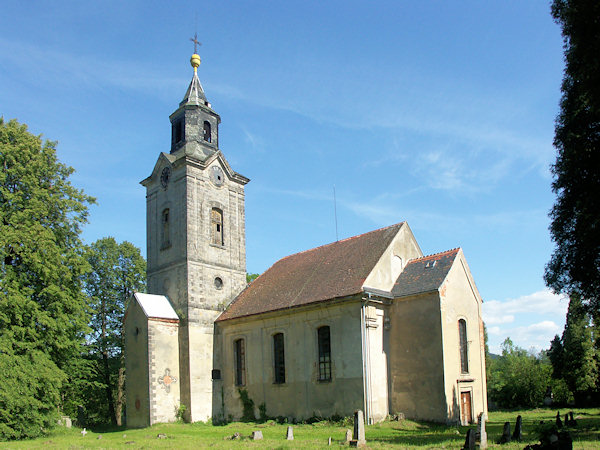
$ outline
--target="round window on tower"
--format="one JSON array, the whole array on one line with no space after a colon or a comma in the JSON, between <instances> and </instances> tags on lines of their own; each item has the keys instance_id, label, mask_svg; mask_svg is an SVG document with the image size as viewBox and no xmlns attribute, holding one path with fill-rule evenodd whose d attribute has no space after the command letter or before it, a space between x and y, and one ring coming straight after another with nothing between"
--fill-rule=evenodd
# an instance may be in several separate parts
<instances>
[{"instance_id":1,"label":"round window on tower","mask_svg":"<svg viewBox=\"0 0 600 450\"><path fill-rule=\"evenodd\" d=\"M216 289L221 289L223 286L223 282L221 278L220 277L216 277L214 280L214 284Z\"/></svg>"}]
</instances>

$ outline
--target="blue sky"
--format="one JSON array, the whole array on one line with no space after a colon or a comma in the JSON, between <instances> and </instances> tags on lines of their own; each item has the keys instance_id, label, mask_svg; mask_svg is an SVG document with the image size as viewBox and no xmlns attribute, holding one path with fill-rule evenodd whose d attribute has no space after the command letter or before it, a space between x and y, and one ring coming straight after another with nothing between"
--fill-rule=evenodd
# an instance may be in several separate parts
<instances>
[{"instance_id":1,"label":"blue sky","mask_svg":"<svg viewBox=\"0 0 600 450\"><path fill-rule=\"evenodd\" d=\"M231 1L227 2L139 1L66 2L4 0L0 20L0 115L27 123L32 131L58 143L59 159L76 169L71 182L97 198L83 237L88 243L107 235L132 242L145 252L145 192L138 182L150 174L160 151L170 151L170 115L177 107L193 74L188 62L194 47L189 39L197 30L202 60L198 73L210 102L221 117L220 146L233 169L252 179L246 189L247 271L261 273L280 257L336 240L332 186L336 189L339 239L407 220L426 255L462 246L483 299L492 352L508 335L523 348L546 349L553 335L563 330L567 302L546 291L542 273L552 251L547 214L553 202L549 165L554 161L553 129L558 107L563 66L560 29L551 19L547 1L377 1Z\"/></svg>"}]
</instances>

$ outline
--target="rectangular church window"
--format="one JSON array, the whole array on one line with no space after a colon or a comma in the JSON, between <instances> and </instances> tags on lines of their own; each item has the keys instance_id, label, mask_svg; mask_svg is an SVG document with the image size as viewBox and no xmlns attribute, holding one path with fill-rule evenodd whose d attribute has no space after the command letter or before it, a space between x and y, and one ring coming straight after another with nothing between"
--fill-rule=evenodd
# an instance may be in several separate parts
<instances>
[{"instance_id":1,"label":"rectangular church window","mask_svg":"<svg viewBox=\"0 0 600 450\"><path fill-rule=\"evenodd\" d=\"M246 382L245 357L245 344L244 339L239 339L234 342L234 353L235 375L235 386L245 386Z\"/></svg>"},{"instance_id":2,"label":"rectangular church window","mask_svg":"<svg viewBox=\"0 0 600 450\"><path fill-rule=\"evenodd\" d=\"M331 356L330 333L330 326L323 326L317 329L318 339L318 357L319 381L331 381Z\"/></svg>"},{"instance_id":3,"label":"rectangular church window","mask_svg":"<svg viewBox=\"0 0 600 450\"><path fill-rule=\"evenodd\" d=\"M285 383L285 366L284 343L284 337L282 333L278 333L273 336L274 363L274 384L280 384Z\"/></svg>"}]
</instances>

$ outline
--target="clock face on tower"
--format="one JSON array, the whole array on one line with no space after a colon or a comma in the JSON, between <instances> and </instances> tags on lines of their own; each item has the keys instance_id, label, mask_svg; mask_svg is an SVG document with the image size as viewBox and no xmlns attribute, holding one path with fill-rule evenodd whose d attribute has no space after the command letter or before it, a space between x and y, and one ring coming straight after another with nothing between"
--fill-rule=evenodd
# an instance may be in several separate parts
<instances>
[{"instance_id":1,"label":"clock face on tower","mask_svg":"<svg viewBox=\"0 0 600 450\"><path fill-rule=\"evenodd\" d=\"M162 171L160 179L163 187L166 188L169 182L171 174L171 170L170 167L166 166Z\"/></svg>"},{"instance_id":2,"label":"clock face on tower","mask_svg":"<svg viewBox=\"0 0 600 450\"><path fill-rule=\"evenodd\" d=\"M217 186L222 186L224 182L224 174L222 170L219 166L212 166L210 170L210 178L213 183Z\"/></svg>"}]
</instances>

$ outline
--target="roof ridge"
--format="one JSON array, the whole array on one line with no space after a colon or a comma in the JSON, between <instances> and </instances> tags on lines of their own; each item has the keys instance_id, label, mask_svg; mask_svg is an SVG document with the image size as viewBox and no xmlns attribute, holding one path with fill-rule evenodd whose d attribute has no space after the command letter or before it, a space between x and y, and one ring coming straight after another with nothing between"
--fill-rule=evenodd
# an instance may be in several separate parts
<instances>
[{"instance_id":1,"label":"roof ridge","mask_svg":"<svg viewBox=\"0 0 600 450\"><path fill-rule=\"evenodd\" d=\"M440 256L461 250L461 247L457 247L452 249L427 255L422 256L418 258L415 258L409 261L410 262L418 261Z\"/></svg>"},{"instance_id":2,"label":"roof ridge","mask_svg":"<svg viewBox=\"0 0 600 450\"><path fill-rule=\"evenodd\" d=\"M310 252L319 249L323 248L337 244L349 241L377 232L381 231L401 225L406 223L406 221L402 221L385 227L383 227L363 233L340 240L332 242L315 247L295 253L286 256L276 261L273 265L277 264L279 262L295 256Z\"/></svg>"}]
</instances>

